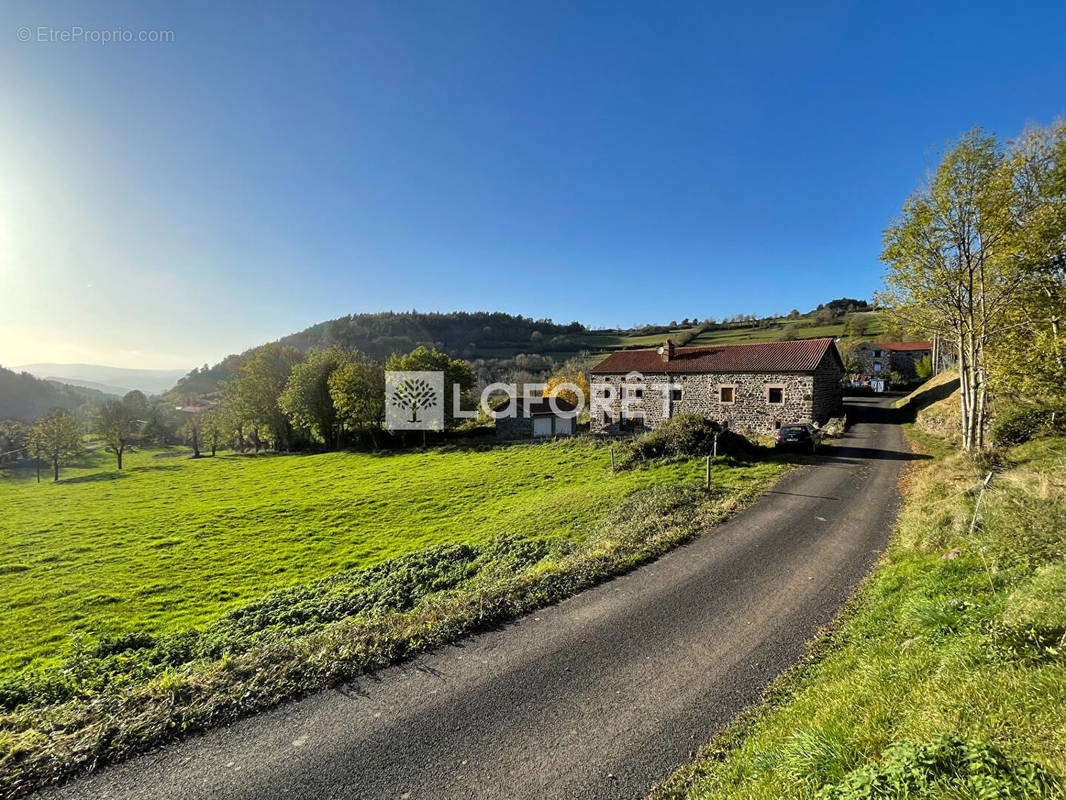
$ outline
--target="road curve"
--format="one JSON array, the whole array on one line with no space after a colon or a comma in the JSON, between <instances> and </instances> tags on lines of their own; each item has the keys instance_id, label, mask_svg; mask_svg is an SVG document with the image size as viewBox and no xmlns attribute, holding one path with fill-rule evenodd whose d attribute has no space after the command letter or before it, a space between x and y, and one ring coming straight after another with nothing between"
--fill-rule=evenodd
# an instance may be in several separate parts
<instances>
[{"instance_id":1,"label":"road curve","mask_svg":"<svg viewBox=\"0 0 1066 800\"><path fill-rule=\"evenodd\" d=\"M270 800L274 798L367 798L545 800L553 798L638 798L672 772L740 710L758 699L767 682L799 658L816 629L828 622L883 549L896 516L898 476L910 454L884 400L854 400L848 411L855 422L848 435L815 463L792 472L743 513L700 538L646 566L502 628L469 638L400 665L101 771L38 795L42 798Z\"/></svg>"}]
</instances>

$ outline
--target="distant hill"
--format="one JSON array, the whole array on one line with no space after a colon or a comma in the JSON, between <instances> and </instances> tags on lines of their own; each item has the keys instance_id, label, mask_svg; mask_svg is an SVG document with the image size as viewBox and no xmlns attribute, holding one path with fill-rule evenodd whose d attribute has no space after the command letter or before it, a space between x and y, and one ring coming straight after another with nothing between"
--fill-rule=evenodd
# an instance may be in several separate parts
<instances>
[{"instance_id":1,"label":"distant hill","mask_svg":"<svg viewBox=\"0 0 1066 800\"><path fill-rule=\"evenodd\" d=\"M688 319L626 330L591 330L578 322L560 324L548 319L538 319L495 312L420 313L414 311L351 315L324 322L278 340L279 344L294 347L303 352L336 344L358 350L379 360L424 345L474 363L478 379L496 379L503 370L518 369L542 374L554 365L582 353L599 354L613 349L658 346L668 335L678 344L697 345L796 338L854 335L870 338L883 333L880 316L864 301L841 297L805 314L760 318L750 315L738 315L721 321ZM217 364L196 369L180 379L165 396L173 401L216 394L220 382L232 379L252 349L244 353L230 355ZM845 332L845 322L850 316L863 323Z\"/></svg>"},{"instance_id":2,"label":"distant hill","mask_svg":"<svg viewBox=\"0 0 1066 800\"><path fill-rule=\"evenodd\" d=\"M120 368L99 365L38 363L19 366L16 370L29 373L39 378L56 381L69 385L82 387L120 396L134 389L139 390L148 395L161 394L171 388L177 380L186 374L186 370L156 370Z\"/></svg>"},{"instance_id":3,"label":"distant hill","mask_svg":"<svg viewBox=\"0 0 1066 800\"><path fill-rule=\"evenodd\" d=\"M519 354L541 354L564 359L586 348L587 329L578 322L563 324L497 312L422 313L413 311L352 315L323 322L278 340L281 345L294 347L303 352L336 344L355 349L377 359L384 359L393 353L407 352L421 345L472 361L483 359L512 359ZM245 354L229 356L218 364L193 371L179 382L168 396L196 396L215 392L219 382L234 377Z\"/></svg>"},{"instance_id":4,"label":"distant hill","mask_svg":"<svg viewBox=\"0 0 1066 800\"><path fill-rule=\"evenodd\" d=\"M92 389L67 385L54 381L39 379L26 372L18 373L0 366L0 420L11 419L29 423L55 408L64 408L75 412L84 418L94 408L115 396Z\"/></svg>"}]
</instances>

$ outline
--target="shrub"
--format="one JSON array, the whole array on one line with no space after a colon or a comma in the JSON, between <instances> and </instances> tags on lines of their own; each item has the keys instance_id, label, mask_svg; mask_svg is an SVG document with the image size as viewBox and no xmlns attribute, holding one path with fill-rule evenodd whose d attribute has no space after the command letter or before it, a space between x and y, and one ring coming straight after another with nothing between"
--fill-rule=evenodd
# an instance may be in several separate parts
<instances>
[{"instance_id":1,"label":"shrub","mask_svg":"<svg viewBox=\"0 0 1066 800\"><path fill-rule=\"evenodd\" d=\"M1057 405L1039 404L1037 405L1016 405L998 413L992 427L991 436L994 443L999 446L1011 446L1021 444L1043 434L1066 431L1066 408Z\"/></svg>"},{"instance_id":2,"label":"shrub","mask_svg":"<svg viewBox=\"0 0 1066 800\"><path fill-rule=\"evenodd\" d=\"M1009 757L991 744L964 740L953 734L941 734L927 744L904 741L895 742L887 748L882 763L865 765L852 771L839 783L826 786L816 795L817 800L901 800L908 798L968 797L979 798L1057 798L1062 788L1057 780L1036 763L1023 759Z\"/></svg>"},{"instance_id":3,"label":"shrub","mask_svg":"<svg viewBox=\"0 0 1066 800\"><path fill-rule=\"evenodd\" d=\"M623 466L639 461L662 457L704 456L714 453L715 436L718 440L718 452L733 454L745 452L750 449L750 443L744 437L729 431L718 424L693 413L682 413L673 417L659 427L636 438L632 444Z\"/></svg>"},{"instance_id":4,"label":"shrub","mask_svg":"<svg viewBox=\"0 0 1066 800\"><path fill-rule=\"evenodd\" d=\"M932 376L932 365L930 356L925 356L915 361L915 371L917 378L924 381Z\"/></svg>"}]
</instances>

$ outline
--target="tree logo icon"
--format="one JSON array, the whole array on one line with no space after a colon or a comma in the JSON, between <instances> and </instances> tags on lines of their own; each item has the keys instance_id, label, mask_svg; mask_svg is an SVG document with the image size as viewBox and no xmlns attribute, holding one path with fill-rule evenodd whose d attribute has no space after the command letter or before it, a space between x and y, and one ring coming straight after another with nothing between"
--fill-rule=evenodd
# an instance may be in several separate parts
<instances>
[{"instance_id":1,"label":"tree logo icon","mask_svg":"<svg viewBox=\"0 0 1066 800\"><path fill-rule=\"evenodd\" d=\"M444 372L426 371L386 371L386 427L390 430L442 430L444 419Z\"/></svg>"},{"instance_id":2,"label":"tree logo icon","mask_svg":"<svg viewBox=\"0 0 1066 800\"><path fill-rule=\"evenodd\" d=\"M392 403L410 411L410 417L409 422L414 423L419 422L418 415L419 410L430 408L437 405L437 393L425 379L406 379L397 386L392 397Z\"/></svg>"}]
</instances>

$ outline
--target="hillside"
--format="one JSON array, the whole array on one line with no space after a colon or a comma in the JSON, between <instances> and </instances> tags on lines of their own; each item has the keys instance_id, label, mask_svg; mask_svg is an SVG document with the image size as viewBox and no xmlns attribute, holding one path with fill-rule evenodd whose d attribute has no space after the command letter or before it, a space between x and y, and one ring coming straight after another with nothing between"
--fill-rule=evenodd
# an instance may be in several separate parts
<instances>
[{"instance_id":1,"label":"hillside","mask_svg":"<svg viewBox=\"0 0 1066 800\"><path fill-rule=\"evenodd\" d=\"M62 408L84 414L90 408L101 404L114 396L96 390L68 385L55 381L39 379L26 372L18 373L0 366L0 420L10 419L25 422L30 422L55 408Z\"/></svg>"},{"instance_id":2,"label":"hillside","mask_svg":"<svg viewBox=\"0 0 1066 800\"><path fill-rule=\"evenodd\" d=\"M303 351L335 345L356 349L378 360L422 345L474 363L480 381L501 379L507 371L521 370L542 375L557 365L580 354L599 355L609 350L654 347L670 336L678 345L707 345L851 335L862 338L874 338L885 333L882 316L864 302L841 297L805 314L761 318L742 314L725 320L684 320L663 325L650 325L628 330L606 329L592 330L577 322L565 324L496 312L421 313L417 311L351 315L324 322L277 340L279 344ZM214 365L198 368L181 378L166 395L170 400L215 394L220 382L234 378L244 357L253 350L231 355Z\"/></svg>"},{"instance_id":3,"label":"hillside","mask_svg":"<svg viewBox=\"0 0 1066 800\"><path fill-rule=\"evenodd\" d=\"M852 313L828 323L819 320L814 313L791 318L781 317L758 321L754 324L738 324L717 326L702 333L689 343L692 345L739 344L780 340L846 336L851 332L847 328L849 318L856 320L861 331L857 338L873 339L887 335L882 313L874 311Z\"/></svg>"}]
</instances>

